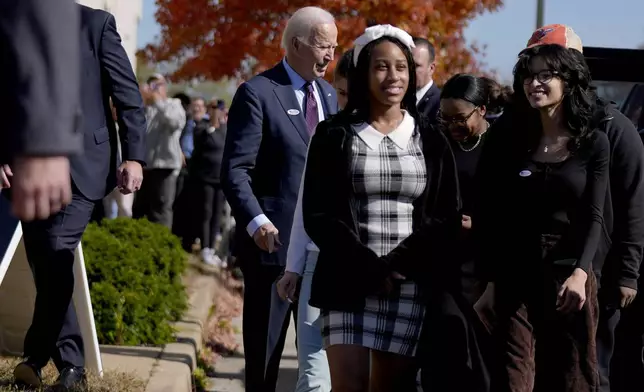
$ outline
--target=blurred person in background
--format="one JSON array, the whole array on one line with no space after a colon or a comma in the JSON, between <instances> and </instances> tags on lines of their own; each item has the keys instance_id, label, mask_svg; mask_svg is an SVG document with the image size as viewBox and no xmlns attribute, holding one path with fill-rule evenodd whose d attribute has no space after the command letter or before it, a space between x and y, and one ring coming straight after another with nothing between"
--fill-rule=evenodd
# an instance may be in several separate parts
<instances>
[{"instance_id":1,"label":"blurred person in background","mask_svg":"<svg viewBox=\"0 0 644 392\"><path fill-rule=\"evenodd\" d=\"M57 212L72 200L69 157L83 152L83 134L79 131L80 55L78 38L79 12L73 1L63 0L54 2L46 0L0 0L0 96L0 106L3 110L3 125L0 137L0 188L11 188L13 195L12 206L14 215L25 221L44 219Z\"/></svg>"},{"instance_id":2,"label":"blurred person in background","mask_svg":"<svg viewBox=\"0 0 644 392\"><path fill-rule=\"evenodd\" d=\"M176 193L176 184L179 173L183 165L183 156L180 145L180 136L186 122L186 113L183 107L181 100L167 97L167 81L161 74L155 74L148 79L147 83L142 86L142 93L146 108L147 130L147 150L146 161L148 165L145 170L146 182L135 197L132 215L136 218L146 217L152 222L161 224L171 229L173 217L173 205Z\"/></svg>"},{"instance_id":3,"label":"blurred person in background","mask_svg":"<svg viewBox=\"0 0 644 392\"><path fill-rule=\"evenodd\" d=\"M173 208L172 233L181 238L184 249L189 252L192 251L193 243L195 239L194 234L193 225L191 221L193 207L190 192L188 192L186 184L188 176L188 167L194 148L194 131L197 125L202 123L209 124L209 119L205 99L201 97L190 98L185 94L176 94L175 98L182 99L182 104L186 111L186 122L180 137L180 144L182 152L182 167L177 178L176 193Z\"/></svg>"},{"instance_id":4,"label":"blurred person in background","mask_svg":"<svg viewBox=\"0 0 644 392\"><path fill-rule=\"evenodd\" d=\"M512 93L512 88L509 86L502 86L494 79L487 77L483 77L483 78L489 87L489 105L485 117L489 124L493 124L495 120L499 118L502 114L505 106L509 104Z\"/></svg>"},{"instance_id":5,"label":"blurred person in background","mask_svg":"<svg viewBox=\"0 0 644 392\"><path fill-rule=\"evenodd\" d=\"M208 108L208 121L202 119L194 129L194 150L188 165L188 176L186 186L186 194L190 196L190 202L192 214L191 224L198 230L192 237L200 238L201 248L201 258L206 264L220 266L224 266L221 259L216 255L215 248L216 239L221 236L221 222L224 204L224 198L220 183L221 166L227 130L226 125L223 121L224 112L218 102L212 101Z\"/></svg>"},{"instance_id":6,"label":"blurred person in background","mask_svg":"<svg viewBox=\"0 0 644 392\"><path fill-rule=\"evenodd\" d=\"M320 313L319 309L309 305L311 284L319 250L305 232L302 214L302 198L303 186L300 185L297 203L293 222L285 272L277 285L277 290L280 297L284 301L297 299L297 329L298 379L295 390L297 392L315 391L320 392L328 392L331 388L330 374L326 354L324 350L320 326L318 321ZM333 84L338 98L338 105L341 111L345 106L348 98L348 77L352 59L353 50L349 50L342 55L335 68ZM301 283L299 294L297 289Z\"/></svg>"},{"instance_id":7,"label":"blurred person in background","mask_svg":"<svg viewBox=\"0 0 644 392\"><path fill-rule=\"evenodd\" d=\"M417 105L420 113L429 119L430 123L435 123L437 114L440 106L440 90L435 84L433 80L433 75L436 68L436 55L434 46L425 38L415 37L414 40L415 47L412 51L416 67L416 89Z\"/></svg>"},{"instance_id":8,"label":"blurred person in background","mask_svg":"<svg viewBox=\"0 0 644 392\"><path fill-rule=\"evenodd\" d=\"M85 368L84 344L72 299L74 288L74 254L92 214L95 205L116 187L124 194L131 194L139 189L143 180L143 165L145 161L145 118L142 100L131 64L121 42L114 15L77 4L82 23L75 39L81 42L82 59L81 88L83 120L78 131L84 136L83 154L70 158L72 189L72 201L58 213L46 219L23 223L23 237L28 260L33 273L37 293L32 321L24 342L24 361L16 366L14 374L17 383L29 387L42 386L41 369L52 359L60 375L53 390L86 390L87 385ZM117 131L108 102L111 97L116 109L119 126ZM122 157L118 157L118 139L121 144Z\"/></svg>"},{"instance_id":9,"label":"blurred person in background","mask_svg":"<svg viewBox=\"0 0 644 392\"><path fill-rule=\"evenodd\" d=\"M349 71L351 64L352 60L353 50L347 50L341 57L336 66L334 73L333 87L335 88L338 98L338 103L340 110L345 107L348 99L348 79Z\"/></svg>"},{"instance_id":10,"label":"blurred person in background","mask_svg":"<svg viewBox=\"0 0 644 392\"><path fill-rule=\"evenodd\" d=\"M245 378L247 392L275 392L280 362L292 309L290 302L280 299L274 284L284 269L290 234L308 144L318 122L336 113L338 107L335 91L323 78L337 48L337 29L333 15L319 7L305 7L296 11L290 18L282 35L282 44L287 56L275 66L239 86L230 108L227 137L222 166L222 186L235 218L236 225L235 254L244 277L244 295L243 334L245 354Z\"/></svg>"}]
</instances>

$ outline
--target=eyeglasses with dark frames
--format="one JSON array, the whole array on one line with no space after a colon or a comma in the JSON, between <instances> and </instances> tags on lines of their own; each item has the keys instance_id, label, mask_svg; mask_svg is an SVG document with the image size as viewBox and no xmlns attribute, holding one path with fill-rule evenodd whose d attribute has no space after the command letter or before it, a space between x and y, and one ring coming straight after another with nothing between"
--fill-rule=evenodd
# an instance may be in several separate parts
<instances>
[{"instance_id":1,"label":"eyeglasses with dark frames","mask_svg":"<svg viewBox=\"0 0 644 392\"><path fill-rule=\"evenodd\" d=\"M445 126L452 125L466 125L468 120L476 113L479 108L477 105L470 113L463 117L460 117L460 115L454 116L446 116L439 110L438 114L437 119L439 123Z\"/></svg>"},{"instance_id":2,"label":"eyeglasses with dark frames","mask_svg":"<svg viewBox=\"0 0 644 392\"><path fill-rule=\"evenodd\" d=\"M538 72L529 74L523 77L523 81L524 85L528 85L532 83L535 78L539 83L546 84L550 82L554 77L559 75L559 72L552 70L543 70Z\"/></svg>"}]
</instances>

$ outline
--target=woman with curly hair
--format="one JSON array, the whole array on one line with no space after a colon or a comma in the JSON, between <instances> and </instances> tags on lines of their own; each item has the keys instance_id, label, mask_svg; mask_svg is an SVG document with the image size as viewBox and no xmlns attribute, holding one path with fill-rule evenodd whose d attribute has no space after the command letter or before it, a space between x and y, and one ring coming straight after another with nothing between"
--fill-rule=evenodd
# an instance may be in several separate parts
<instances>
[{"instance_id":1,"label":"woman with curly hair","mask_svg":"<svg viewBox=\"0 0 644 392\"><path fill-rule=\"evenodd\" d=\"M480 162L478 207L473 217L475 233L481 245L479 265L494 297L494 308L497 318L493 334L499 365L492 379L492 390L496 392L513 391L584 392L598 390L598 376L595 337L598 316L597 281L593 271L599 269L610 246L603 215L604 203L608 185L609 143L605 134L591 127L595 102L590 83L590 72L583 59L558 45L539 45L523 50L515 67L513 106L502 126L511 127L504 140L488 140ZM485 154L489 148L494 148L495 154Z\"/></svg>"}]
</instances>

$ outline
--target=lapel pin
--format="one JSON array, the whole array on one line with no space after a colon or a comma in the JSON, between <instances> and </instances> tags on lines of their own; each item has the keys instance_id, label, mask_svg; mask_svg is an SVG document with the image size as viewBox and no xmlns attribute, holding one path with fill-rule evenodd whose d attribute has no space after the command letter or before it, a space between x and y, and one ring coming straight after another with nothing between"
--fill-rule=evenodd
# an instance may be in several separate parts
<instances>
[{"instance_id":1,"label":"lapel pin","mask_svg":"<svg viewBox=\"0 0 644 392\"><path fill-rule=\"evenodd\" d=\"M287 110L288 111L286 112L290 115L294 116L299 114L300 112L299 110L295 109L291 109Z\"/></svg>"}]
</instances>

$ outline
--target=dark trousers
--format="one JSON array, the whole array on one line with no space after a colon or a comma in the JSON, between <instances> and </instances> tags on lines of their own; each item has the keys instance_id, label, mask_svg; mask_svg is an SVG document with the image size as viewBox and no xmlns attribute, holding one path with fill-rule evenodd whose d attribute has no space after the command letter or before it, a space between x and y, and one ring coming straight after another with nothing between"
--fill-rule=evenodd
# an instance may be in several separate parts
<instances>
[{"instance_id":1,"label":"dark trousers","mask_svg":"<svg viewBox=\"0 0 644 392\"><path fill-rule=\"evenodd\" d=\"M617 303L610 298L614 296L608 290L600 289L598 298L599 300L599 317L596 337L597 353L600 381L600 392L611 392L611 387L610 382L611 364L615 346L615 336L616 328L620 320L620 316L621 312Z\"/></svg>"},{"instance_id":2,"label":"dark trousers","mask_svg":"<svg viewBox=\"0 0 644 392\"><path fill-rule=\"evenodd\" d=\"M146 217L152 222L161 224L172 230L173 210L173 206L175 198L177 176L172 169L146 169L144 173L144 180L140 189L136 194L133 206L133 218L139 218Z\"/></svg>"},{"instance_id":3,"label":"dark trousers","mask_svg":"<svg viewBox=\"0 0 644 392\"><path fill-rule=\"evenodd\" d=\"M216 236L220 231L224 197L223 193L219 184L212 184L201 182L197 185L198 195L198 203L195 205L200 207L198 216L199 220L194 221L201 221L200 232L199 236L203 248L214 248Z\"/></svg>"},{"instance_id":4,"label":"dark trousers","mask_svg":"<svg viewBox=\"0 0 644 392\"><path fill-rule=\"evenodd\" d=\"M495 310L497 317L497 324L493 332L493 342L497 356L491 390L497 392L596 392L599 387L599 377L595 339L597 327L598 308L596 279L593 273L589 273L586 285L586 302L581 311L568 314L562 314L556 310L557 293L564 281L572 273L572 268L564 267L544 266L542 270L529 275L517 274L515 282L497 282L495 286Z\"/></svg>"},{"instance_id":5,"label":"dark trousers","mask_svg":"<svg viewBox=\"0 0 644 392\"><path fill-rule=\"evenodd\" d=\"M284 267L260 265L258 260L245 260L239 256L238 260L244 279L243 337L245 356L245 386L247 392L275 392L279 371L279 366L291 317L291 313L296 307L280 299L276 291L275 282Z\"/></svg>"},{"instance_id":6,"label":"dark trousers","mask_svg":"<svg viewBox=\"0 0 644 392\"><path fill-rule=\"evenodd\" d=\"M72 299L74 288L74 274L73 270L74 254L92 214L95 202L87 199L74 187L72 201L58 213L46 220L23 223L23 237L29 263L31 267L37 292L32 323L25 338L24 355L38 365L45 366L51 357L59 370L69 366L83 367L85 362L83 341Z\"/></svg>"},{"instance_id":7,"label":"dark trousers","mask_svg":"<svg viewBox=\"0 0 644 392\"><path fill-rule=\"evenodd\" d=\"M488 369L488 360L485 356L490 354L490 344L489 337L467 297L459 290L453 292L447 291L430 293L431 300L426 309L426 316L423 326L420 349L418 354L421 372L421 380L423 391L428 392L448 392L452 391L485 392L490 392L490 375Z\"/></svg>"},{"instance_id":8,"label":"dark trousers","mask_svg":"<svg viewBox=\"0 0 644 392\"><path fill-rule=\"evenodd\" d=\"M640 284L640 290L636 299L630 306L625 309L621 310L621 317L615 333L615 348L611 366L610 383L612 392L627 392L640 391L644 390L644 298L641 291L644 287Z\"/></svg>"}]
</instances>

